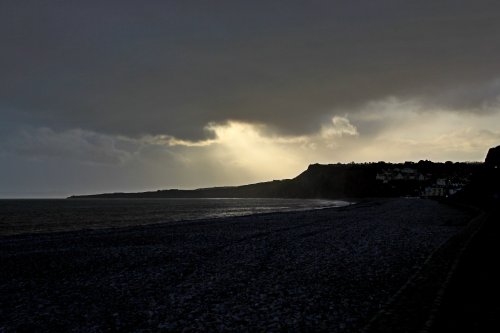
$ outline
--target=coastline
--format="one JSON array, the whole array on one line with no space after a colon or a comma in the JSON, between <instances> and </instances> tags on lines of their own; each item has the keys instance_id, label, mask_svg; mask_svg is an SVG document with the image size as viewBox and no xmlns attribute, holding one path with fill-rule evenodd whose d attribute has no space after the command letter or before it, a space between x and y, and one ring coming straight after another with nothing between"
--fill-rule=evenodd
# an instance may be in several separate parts
<instances>
[{"instance_id":1,"label":"coastline","mask_svg":"<svg viewBox=\"0 0 500 333\"><path fill-rule=\"evenodd\" d=\"M141 211L130 211L126 213L122 211L117 211L116 207L109 207L120 217L127 219L133 215L133 219L128 222L113 223L96 215L87 206L83 212L80 207L66 207L66 213L71 214L65 218L70 223L59 223L55 226L48 223L44 225L44 218L40 221L28 213L21 211L7 211L6 216L22 215L22 219L18 217L6 224L10 217L0 223L0 238L5 237L37 235L74 232L86 232L98 230L129 228L159 225L181 224L199 221L212 221L220 219L267 214L301 212L322 209L333 209L351 205L355 202L351 200L341 199L304 199L311 203L302 207L298 206L294 207L295 203L289 207L276 206L260 207L259 203L255 203L256 207L248 206L246 210L257 210L251 212L245 211L245 208L228 206L228 210L239 208L242 212L225 213L221 214L221 208L205 212L183 217L176 211L168 211L169 205L164 206L160 216L151 217ZM118 202L123 203L123 209L130 203L136 204L178 200L183 201L187 199L178 198L82 198L84 199L6 199L11 202L45 202L66 203L72 201L76 203L100 203L94 206L105 214L109 213L103 203ZM273 198L196 198L187 200L191 201L234 200L263 200L267 202L271 200L292 200L300 203L301 199ZM72 224L71 220L76 217L73 210L79 209L78 218L91 224L80 223ZM40 229L34 230L33 225L39 225ZM52 219L59 220L60 216L55 215ZM192 209L191 205L188 206L190 212ZM50 220L49 214L45 219ZM324 206L327 201L330 205ZM39 207L43 210L48 207ZM16 222L21 222L19 227ZM318 200L320 203L313 202ZM26 220L30 221L27 225ZM31 213L40 213L36 211Z\"/></svg>"},{"instance_id":2,"label":"coastline","mask_svg":"<svg viewBox=\"0 0 500 333\"><path fill-rule=\"evenodd\" d=\"M9 304L18 310L2 309L6 320L0 327L13 330L33 327L89 330L88 321L99 327L111 327L120 330L177 330L188 327L194 330L244 330L250 327L270 331L308 329L347 332L360 328L405 282L437 247L463 229L460 225L468 221L470 213L429 200L383 199L363 202L349 206L308 211L273 213L163 225L159 224L124 228L61 233L20 235L0 238L0 247L6 270L2 277L2 304Z\"/></svg>"}]
</instances>

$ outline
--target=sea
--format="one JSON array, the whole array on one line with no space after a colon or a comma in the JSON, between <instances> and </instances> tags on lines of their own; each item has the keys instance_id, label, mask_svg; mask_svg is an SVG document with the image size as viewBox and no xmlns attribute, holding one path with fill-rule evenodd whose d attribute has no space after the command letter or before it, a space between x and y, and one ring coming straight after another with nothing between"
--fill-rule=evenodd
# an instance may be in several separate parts
<instances>
[{"instance_id":1,"label":"sea","mask_svg":"<svg viewBox=\"0 0 500 333\"><path fill-rule=\"evenodd\" d=\"M231 199L224 198L218 199L174 199L168 198L142 199L135 198L131 199L18 199L0 200L0 236L33 233L45 233L61 231L73 231L77 230L111 228L162 223L174 223L203 219L209 219L240 216L274 212L285 212L310 210L349 205L348 201L312 199L259 199L255 198L243 199L239 198Z\"/></svg>"}]
</instances>

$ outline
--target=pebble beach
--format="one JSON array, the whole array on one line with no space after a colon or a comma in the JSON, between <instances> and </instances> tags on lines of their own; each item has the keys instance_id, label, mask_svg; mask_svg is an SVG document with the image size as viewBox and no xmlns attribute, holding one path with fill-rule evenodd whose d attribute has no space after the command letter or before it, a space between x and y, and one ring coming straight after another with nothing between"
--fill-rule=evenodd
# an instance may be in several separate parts
<instances>
[{"instance_id":1,"label":"pebble beach","mask_svg":"<svg viewBox=\"0 0 500 333\"><path fill-rule=\"evenodd\" d=\"M85 332L120 331L148 332L265 331L308 331L353 332L364 326L420 267L429 255L462 229L473 215L469 212L431 200L399 198L368 201L345 207L296 212L276 213L124 228L20 235L0 237L0 257L2 268L0 275L0 332L29 331L62 331Z\"/></svg>"}]
</instances>

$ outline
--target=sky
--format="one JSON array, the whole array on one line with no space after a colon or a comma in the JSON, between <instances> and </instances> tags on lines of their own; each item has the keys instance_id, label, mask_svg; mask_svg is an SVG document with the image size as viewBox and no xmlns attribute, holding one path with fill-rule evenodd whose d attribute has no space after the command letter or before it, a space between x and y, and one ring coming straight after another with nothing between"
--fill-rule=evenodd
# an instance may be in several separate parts
<instances>
[{"instance_id":1,"label":"sky","mask_svg":"<svg viewBox=\"0 0 500 333\"><path fill-rule=\"evenodd\" d=\"M141 1L1 0L0 9L0 197L62 197L73 194L235 185L295 177L313 163L389 161L483 161L489 147L500 145L500 2L484 0L436 0L236 1Z\"/></svg>"}]
</instances>

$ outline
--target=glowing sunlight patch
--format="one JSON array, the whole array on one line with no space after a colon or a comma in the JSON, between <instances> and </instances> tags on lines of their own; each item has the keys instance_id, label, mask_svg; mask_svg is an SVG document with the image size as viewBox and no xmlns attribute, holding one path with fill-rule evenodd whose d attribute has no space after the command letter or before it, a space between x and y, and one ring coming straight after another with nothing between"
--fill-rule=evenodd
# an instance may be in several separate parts
<instances>
[{"instance_id":1,"label":"glowing sunlight patch","mask_svg":"<svg viewBox=\"0 0 500 333\"><path fill-rule=\"evenodd\" d=\"M301 140L293 138L289 141L278 138L269 137L262 134L263 130L263 125L236 122L232 121L225 124L210 124L207 129L213 131L216 137L215 143L213 147L213 154L215 158L219 159L253 174L269 175L272 177L281 177L288 172L292 173L303 168L302 163L293 150L293 144Z\"/></svg>"}]
</instances>

